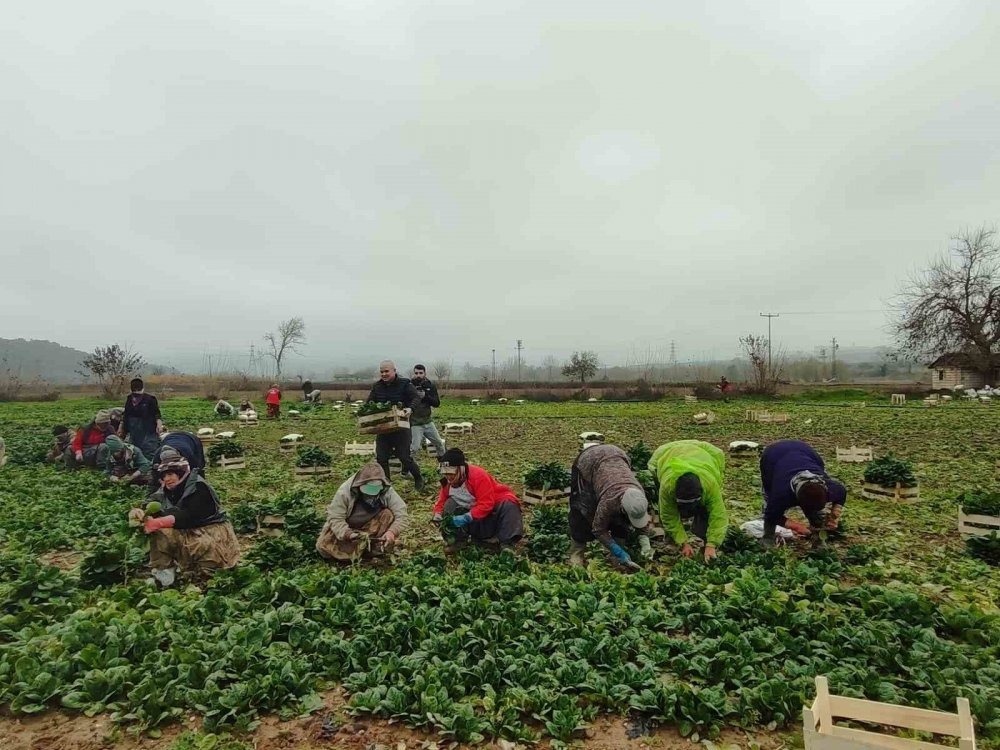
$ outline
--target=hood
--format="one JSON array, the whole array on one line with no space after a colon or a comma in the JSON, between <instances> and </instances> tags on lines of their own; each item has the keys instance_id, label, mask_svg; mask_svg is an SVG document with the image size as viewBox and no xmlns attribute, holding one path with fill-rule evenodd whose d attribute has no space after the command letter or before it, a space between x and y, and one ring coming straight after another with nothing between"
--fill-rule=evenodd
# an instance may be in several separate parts
<instances>
[{"instance_id":1,"label":"hood","mask_svg":"<svg viewBox=\"0 0 1000 750\"><path fill-rule=\"evenodd\" d=\"M390 485L381 466L377 463L373 461L366 464L354 475L351 485L351 490L358 490L364 484L374 481L380 481L386 486Z\"/></svg>"}]
</instances>

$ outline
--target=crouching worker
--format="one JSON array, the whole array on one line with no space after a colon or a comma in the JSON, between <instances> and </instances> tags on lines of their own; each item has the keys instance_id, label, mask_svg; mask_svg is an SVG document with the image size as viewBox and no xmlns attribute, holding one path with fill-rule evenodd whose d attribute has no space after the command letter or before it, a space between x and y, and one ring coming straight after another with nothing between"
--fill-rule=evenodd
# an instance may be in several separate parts
<instances>
[{"instance_id":1,"label":"crouching worker","mask_svg":"<svg viewBox=\"0 0 1000 750\"><path fill-rule=\"evenodd\" d=\"M640 569L623 548L624 541L632 529L639 530L640 555L645 559L653 557L649 538L650 522L647 499L642 487L633 474L629 457L621 448L611 445L596 445L582 451L573 464L570 497L569 528L571 540L569 564L581 567L586 566L585 551L587 543L596 539L613 555L621 566L632 571Z\"/></svg>"},{"instance_id":2,"label":"crouching worker","mask_svg":"<svg viewBox=\"0 0 1000 750\"><path fill-rule=\"evenodd\" d=\"M139 448L125 442L116 435L111 435L106 438L104 443L106 474L111 482L144 485L150 482L152 470L152 465Z\"/></svg>"},{"instance_id":3,"label":"crouching worker","mask_svg":"<svg viewBox=\"0 0 1000 750\"><path fill-rule=\"evenodd\" d=\"M799 535L809 535L810 529L802 523L787 519L786 512L796 506L800 507L814 529L836 529L846 500L847 489L827 475L823 460L809 444L795 440L784 440L769 444L761 454L760 467L764 506L763 517L764 525L762 543L768 546L774 545L776 528L782 526ZM823 511L829 505L825 518Z\"/></svg>"},{"instance_id":4,"label":"crouching worker","mask_svg":"<svg viewBox=\"0 0 1000 750\"><path fill-rule=\"evenodd\" d=\"M704 541L704 558L707 562L717 557L717 549L725 539L728 527L728 513L722 498L723 477L725 458L723 451L709 443L697 440L682 440L665 444L656 449L647 465L657 481L660 518L666 532L680 549L682 555L689 558L694 556L694 540ZM689 523L690 531L684 527Z\"/></svg>"},{"instance_id":5,"label":"crouching worker","mask_svg":"<svg viewBox=\"0 0 1000 750\"><path fill-rule=\"evenodd\" d=\"M220 416L232 416L236 413L236 409L227 400L219 399L214 408L215 413Z\"/></svg>"},{"instance_id":6,"label":"crouching worker","mask_svg":"<svg viewBox=\"0 0 1000 750\"><path fill-rule=\"evenodd\" d=\"M100 450L106 438L113 433L110 416L108 410L102 410L97 412L93 421L78 430L64 453L65 466L69 469L74 469L84 466L94 468L104 468L103 460L105 456L105 452Z\"/></svg>"},{"instance_id":7,"label":"crouching worker","mask_svg":"<svg viewBox=\"0 0 1000 750\"><path fill-rule=\"evenodd\" d=\"M216 569L235 567L240 557L239 545L233 528L221 506L214 490L182 457L171 457L170 461L160 463L160 489L149 498L162 504L160 511L145 520L143 508L130 510L129 519L143 522L144 532L150 536L150 565L154 579L163 586L172 585L177 569L200 576Z\"/></svg>"},{"instance_id":8,"label":"crouching worker","mask_svg":"<svg viewBox=\"0 0 1000 750\"><path fill-rule=\"evenodd\" d=\"M63 425L58 425L52 428L53 441L52 446L46 456L46 462L51 463L57 463L64 460L66 452L70 445L75 433L67 427Z\"/></svg>"},{"instance_id":9,"label":"crouching worker","mask_svg":"<svg viewBox=\"0 0 1000 750\"><path fill-rule=\"evenodd\" d=\"M366 552L381 554L391 549L409 525L407 508L400 496L389 483L380 464L371 461L340 486L327 508L327 519L316 542L316 549L324 558L345 561L355 560Z\"/></svg>"},{"instance_id":10,"label":"crouching worker","mask_svg":"<svg viewBox=\"0 0 1000 750\"><path fill-rule=\"evenodd\" d=\"M523 537L523 520L519 500L509 487L496 481L486 470L479 466L468 464L465 455L459 448L448 449L443 455L439 467L443 480L438 499L433 509L432 523L438 524L442 522L444 513L450 515L449 522L455 530L456 547L464 546L470 539L478 543L495 543L503 545L513 545Z\"/></svg>"}]
</instances>

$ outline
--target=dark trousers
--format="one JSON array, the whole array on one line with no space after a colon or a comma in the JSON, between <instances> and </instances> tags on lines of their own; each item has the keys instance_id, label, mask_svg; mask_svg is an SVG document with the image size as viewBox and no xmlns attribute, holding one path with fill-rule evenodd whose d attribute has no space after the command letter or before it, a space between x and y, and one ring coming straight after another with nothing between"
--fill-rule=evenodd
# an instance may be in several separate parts
<instances>
[{"instance_id":1,"label":"dark trousers","mask_svg":"<svg viewBox=\"0 0 1000 750\"><path fill-rule=\"evenodd\" d=\"M394 454L399 460L402 465L403 474L410 473L415 479L420 476L420 468L411 456L410 450L411 436L411 429L407 428L376 435L375 443L376 461L382 468L387 478L390 478L389 460Z\"/></svg>"},{"instance_id":2,"label":"dark trousers","mask_svg":"<svg viewBox=\"0 0 1000 750\"><path fill-rule=\"evenodd\" d=\"M571 507L569 514L569 526L570 536L573 541L582 544L595 540L592 530L592 519L588 519L579 509ZM624 514L620 514L611 525L610 530L612 537L616 539L627 539L630 532L631 526Z\"/></svg>"},{"instance_id":3,"label":"dark trousers","mask_svg":"<svg viewBox=\"0 0 1000 750\"><path fill-rule=\"evenodd\" d=\"M469 524L455 530L456 542L471 539L476 542L481 542L494 538L501 544L514 544L523 536L523 518L520 506L514 501L502 501L494 506L493 511L485 518L478 520L474 520ZM461 514L465 511L457 506L454 500L450 498L445 503L443 510L445 515Z\"/></svg>"}]
</instances>

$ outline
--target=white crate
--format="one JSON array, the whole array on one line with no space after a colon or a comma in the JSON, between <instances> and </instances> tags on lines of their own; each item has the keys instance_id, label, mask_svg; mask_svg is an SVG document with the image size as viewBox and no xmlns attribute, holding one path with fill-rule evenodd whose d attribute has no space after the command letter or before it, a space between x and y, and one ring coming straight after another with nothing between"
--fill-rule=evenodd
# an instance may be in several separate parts
<instances>
[{"instance_id":1,"label":"white crate","mask_svg":"<svg viewBox=\"0 0 1000 750\"><path fill-rule=\"evenodd\" d=\"M885 725L958 738L958 750L975 750L976 746L973 722L968 699L961 697L956 699L957 713L950 713L840 696L830 695L826 677L818 676L816 680L817 695L811 707L803 709L803 734L805 750L936 750L954 746L932 743L869 731L838 726L833 722L837 718L880 725Z\"/></svg>"},{"instance_id":2,"label":"white crate","mask_svg":"<svg viewBox=\"0 0 1000 750\"><path fill-rule=\"evenodd\" d=\"M959 507L958 528L962 538L967 538L977 536L989 536L994 533L1000 535L1000 517L975 514L965 514L964 509Z\"/></svg>"},{"instance_id":3,"label":"white crate","mask_svg":"<svg viewBox=\"0 0 1000 750\"><path fill-rule=\"evenodd\" d=\"M843 449L836 446L836 461L846 463L862 463L874 460L873 447L861 448L852 445L849 449Z\"/></svg>"},{"instance_id":4,"label":"white crate","mask_svg":"<svg viewBox=\"0 0 1000 750\"><path fill-rule=\"evenodd\" d=\"M375 455L375 443L350 442L344 444L344 454L350 456L364 456Z\"/></svg>"},{"instance_id":5,"label":"white crate","mask_svg":"<svg viewBox=\"0 0 1000 750\"><path fill-rule=\"evenodd\" d=\"M906 399L906 394L891 394L891 405L905 405Z\"/></svg>"}]
</instances>

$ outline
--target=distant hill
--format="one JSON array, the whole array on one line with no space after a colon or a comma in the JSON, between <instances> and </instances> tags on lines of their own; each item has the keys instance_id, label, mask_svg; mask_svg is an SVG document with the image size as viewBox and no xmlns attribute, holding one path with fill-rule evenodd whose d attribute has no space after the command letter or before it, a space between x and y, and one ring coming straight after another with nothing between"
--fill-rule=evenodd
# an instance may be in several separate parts
<instances>
[{"instance_id":1,"label":"distant hill","mask_svg":"<svg viewBox=\"0 0 1000 750\"><path fill-rule=\"evenodd\" d=\"M77 372L81 360L87 356L86 352L63 346L54 342L42 340L6 339L0 338L0 372L10 371L26 381L41 379L53 384L69 384L85 382L84 378ZM147 371L162 373L176 373L174 369L149 364Z\"/></svg>"}]
</instances>

